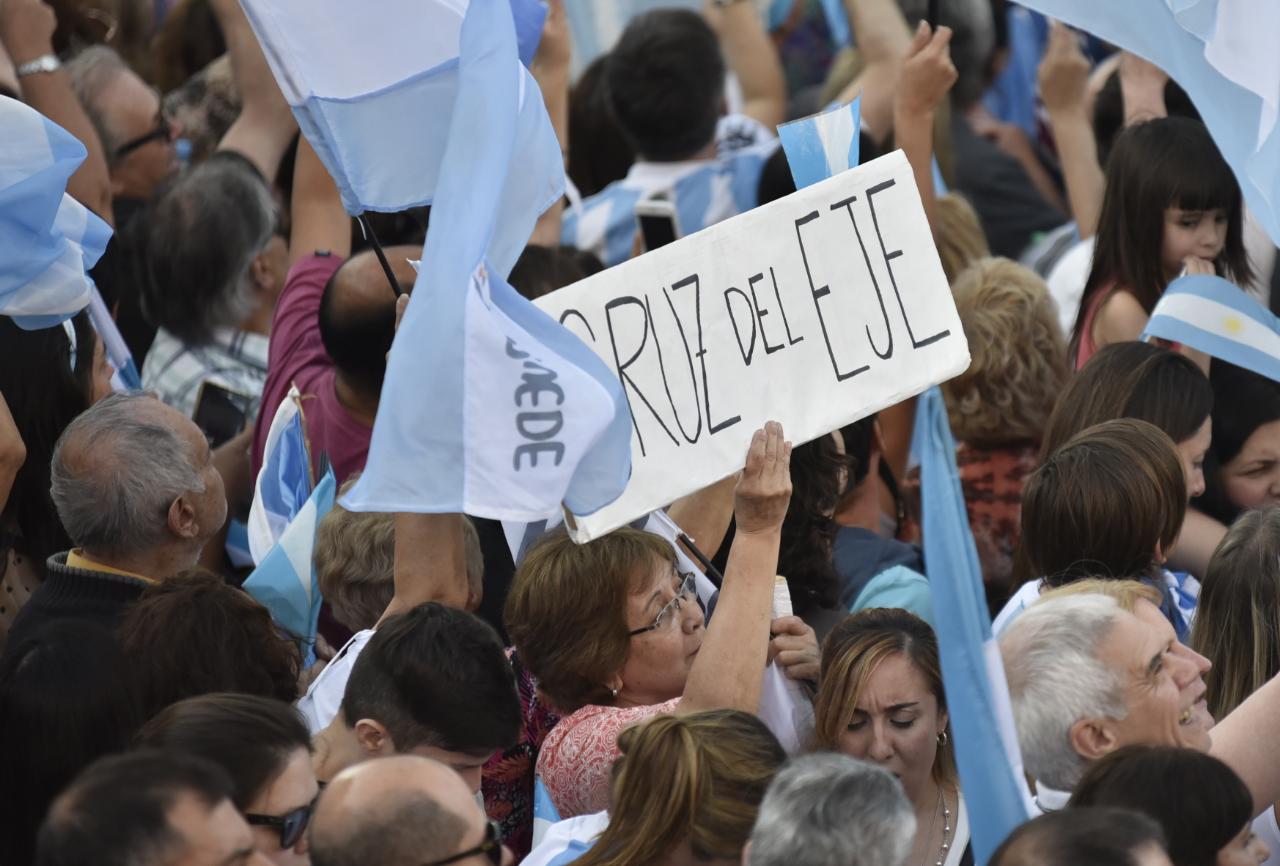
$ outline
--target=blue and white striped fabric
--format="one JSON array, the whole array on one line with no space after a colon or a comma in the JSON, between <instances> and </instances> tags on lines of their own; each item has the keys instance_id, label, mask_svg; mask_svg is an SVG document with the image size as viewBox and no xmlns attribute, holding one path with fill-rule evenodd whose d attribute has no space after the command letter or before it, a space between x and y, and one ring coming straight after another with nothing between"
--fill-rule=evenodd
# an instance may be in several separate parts
<instances>
[{"instance_id":1,"label":"blue and white striped fabric","mask_svg":"<svg viewBox=\"0 0 1280 866\"><path fill-rule=\"evenodd\" d=\"M1009 833L1033 814L1033 803L1025 782L1001 656L992 633L976 549L967 516L955 458L955 443L940 390L935 386L919 396L912 448L921 465L921 493L925 563L934 599L935 623L961 787L968 802L982 805L970 813L972 843L976 862L985 864Z\"/></svg>"},{"instance_id":2,"label":"blue and white striped fabric","mask_svg":"<svg viewBox=\"0 0 1280 866\"><path fill-rule=\"evenodd\" d=\"M90 280L91 290L88 310L91 322L100 339L102 339L107 357L115 371L112 378L113 389L117 391L136 391L142 388L141 376L130 351L113 317L107 308L96 286Z\"/></svg>"},{"instance_id":3,"label":"blue and white striped fabric","mask_svg":"<svg viewBox=\"0 0 1280 866\"><path fill-rule=\"evenodd\" d=\"M7 97L0 97L0 314L11 316L20 327L34 329L53 326L89 306L93 285L86 273L100 258L112 233L110 225L65 193L68 180L86 158L87 150L75 137L25 104Z\"/></svg>"},{"instance_id":4,"label":"blue and white striped fabric","mask_svg":"<svg viewBox=\"0 0 1280 866\"><path fill-rule=\"evenodd\" d=\"M353 215L365 211L393 212L434 202L444 179L442 160L458 102L460 36L468 0L382 0L374 7L345 0L244 0L244 7L280 87L302 130L340 189L345 208ZM489 259L492 270L505 277L525 245L538 216L561 197L563 176L547 174L534 162L529 171L512 172L501 188L500 212L508 216L494 227ZM511 52L524 119L546 117L540 92L528 70L519 64L514 43ZM502 11L510 23L514 6L526 29L531 26L536 0L504 1Z\"/></svg>"},{"instance_id":5,"label":"blue and white striped fabric","mask_svg":"<svg viewBox=\"0 0 1280 866\"><path fill-rule=\"evenodd\" d=\"M796 188L801 189L859 165L860 96L851 103L779 126L778 133Z\"/></svg>"},{"instance_id":6,"label":"blue and white striped fabric","mask_svg":"<svg viewBox=\"0 0 1280 866\"><path fill-rule=\"evenodd\" d=\"M294 385L276 410L264 444L262 464L255 483L255 490L248 517L247 532L249 551L254 563L260 563L279 540L284 531L311 496L313 487L309 449L299 391Z\"/></svg>"},{"instance_id":7,"label":"blue and white striped fabric","mask_svg":"<svg viewBox=\"0 0 1280 866\"><path fill-rule=\"evenodd\" d=\"M674 203L681 236L687 235L751 209L757 205L759 180L764 164L778 145L770 134L757 134L754 143L734 148L724 135L738 135L749 126L740 115L721 119L719 130L720 155L711 161L662 163L641 161L633 164L626 177L611 184L565 214L562 229L562 244L593 252L609 267L629 259L638 229L634 209L638 201L658 196L666 197Z\"/></svg>"},{"instance_id":8,"label":"blue and white striped fabric","mask_svg":"<svg viewBox=\"0 0 1280 866\"><path fill-rule=\"evenodd\" d=\"M1280 382L1280 319L1243 290L1218 276L1192 275L1178 278L1171 283L1155 306L1142 337L1164 339L1182 344Z\"/></svg>"},{"instance_id":9,"label":"blue and white striped fabric","mask_svg":"<svg viewBox=\"0 0 1280 866\"><path fill-rule=\"evenodd\" d=\"M549 792L540 777L535 776L534 787L532 846L536 847L541 843L550 827L561 821L561 816L556 808Z\"/></svg>"},{"instance_id":10,"label":"blue and white striped fabric","mask_svg":"<svg viewBox=\"0 0 1280 866\"><path fill-rule=\"evenodd\" d=\"M1280 98L1280 55L1274 49L1274 35L1280 31L1280 5L1271 0L1020 0L1022 5L1058 19L1145 58L1164 70L1187 92L1236 177L1251 210L1275 243L1280 243L1280 129L1276 124Z\"/></svg>"},{"instance_id":11,"label":"blue and white striped fabric","mask_svg":"<svg viewBox=\"0 0 1280 866\"><path fill-rule=\"evenodd\" d=\"M302 641L305 659L313 658L319 612L322 599L314 567L313 555L319 521L333 507L336 485L331 469L325 475L273 547L244 582L243 588L269 610L275 623Z\"/></svg>"},{"instance_id":12,"label":"blue and white striped fabric","mask_svg":"<svg viewBox=\"0 0 1280 866\"><path fill-rule=\"evenodd\" d=\"M522 866L566 866L580 857L593 846L596 840L609 824L609 812L598 812L558 821L545 827L539 836L536 817L533 848L522 862ZM535 782L535 803L538 795L540 782Z\"/></svg>"},{"instance_id":13,"label":"blue and white striped fabric","mask_svg":"<svg viewBox=\"0 0 1280 866\"><path fill-rule=\"evenodd\" d=\"M517 57L512 13L505 0L471 0L461 30L455 105L449 105L446 149L438 166L440 181L416 286L392 348L364 474L342 502L351 511L461 512L498 519L531 521L546 518L564 504L573 514L589 514L619 497L630 476L630 415L616 374L576 336L515 292L505 281L495 261L499 236L527 240L542 201L511 190L563 189L562 154L546 112ZM406 151L396 162L415 170L420 162ZM419 18L441 17L420 9ZM441 125L439 115L423 119ZM372 45L358 45L365 55Z\"/></svg>"}]
</instances>

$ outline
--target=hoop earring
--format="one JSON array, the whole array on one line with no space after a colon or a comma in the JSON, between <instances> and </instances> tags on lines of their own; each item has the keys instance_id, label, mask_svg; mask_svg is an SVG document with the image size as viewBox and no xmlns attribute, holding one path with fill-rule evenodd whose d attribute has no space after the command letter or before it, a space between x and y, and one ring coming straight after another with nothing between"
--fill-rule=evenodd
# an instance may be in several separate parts
<instances>
[{"instance_id":1,"label":"hoop earring","mask_svg":"<svg viewBox=\"0 0 1280 866\"><path fill-rule=\"evenodd\" d=\"M938 734L937 739L937 743L939 747L945 747L949 741L949 736L946 729Z\"/></svg>"}]
</instances>

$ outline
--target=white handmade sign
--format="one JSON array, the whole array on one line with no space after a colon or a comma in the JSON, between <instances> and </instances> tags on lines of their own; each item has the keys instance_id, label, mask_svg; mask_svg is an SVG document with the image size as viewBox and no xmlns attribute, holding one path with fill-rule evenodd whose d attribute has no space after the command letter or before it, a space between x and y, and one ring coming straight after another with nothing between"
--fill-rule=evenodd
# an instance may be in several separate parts
<instances>
[{"instance_id":1,"label":"white handmade sign","mask_svg":"<svg viewBox=\"0 0 1280 866\"><path fill-rule=\"evenodd\" d=\"M751 434L767 420L779 420L793 443L809 441L957 375L969 366L968 348L907 160L899 150L538 299L537 304L577 334L616 370L628 399L633 421L631 483L613 504L573 522L569 531L578 542L592 539L742 468Z\"/></svg>"}]
</instances>

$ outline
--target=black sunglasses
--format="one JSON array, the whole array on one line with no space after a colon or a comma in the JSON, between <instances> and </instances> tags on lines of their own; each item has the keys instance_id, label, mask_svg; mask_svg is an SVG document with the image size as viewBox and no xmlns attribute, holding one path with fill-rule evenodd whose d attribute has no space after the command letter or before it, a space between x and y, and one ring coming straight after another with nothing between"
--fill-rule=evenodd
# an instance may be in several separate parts
<instances>
[{"instance_id":1,"label":"black sunglasses","mask_svg":"<svg viewBox=\"0 0 1280 866\"><path fill-rule=\"evenodd\" d=\"M248 813L244 815L246 822L251 825L270 827L278 831L280 838L280 845L282 850L294 847L302 837L307 828L315 806L315 801L281 816L273 816Z\"/></svg>"},{"instance_id":2,"label":"black sunglasses","mask_svg":"<svg viewBox=\"0 0 1280 866\"><path fill-rule=\"evenodd\" d=\"M493 866L502 866L503 856L503 848L500 828L497 822L490 819L487 823L484 841L478 846L443 859L424 864L424 866L445 866L479 854L485 854Z\"/></svg>"},{"instance_id":3,"label":"black sunglasses","mask_svg":"<svg viewBox=\"0 0 1280 866\"><path fill-rule=\"evenodd\" d=\"M114 153L115 160L121 159L136 150L154 141L161 140L168 140L171 135L171 128L170 119L162 112L158 119L157 126L146 134L130 140L117 148Z\"/></svg>"}]
</instances>

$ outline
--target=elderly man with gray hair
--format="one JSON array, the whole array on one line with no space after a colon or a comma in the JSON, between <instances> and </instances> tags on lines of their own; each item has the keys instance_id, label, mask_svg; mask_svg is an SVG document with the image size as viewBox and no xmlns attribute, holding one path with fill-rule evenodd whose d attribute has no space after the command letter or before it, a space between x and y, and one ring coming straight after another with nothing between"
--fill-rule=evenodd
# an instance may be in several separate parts
<instances>
[{"instance_id":1,"label":"elderly man with gray hair","mask_svg":"<svg viewBox=\"0 0 1280 866\"><path fill-rule=\"evenodd\" d=\"M222 528L228 511L223 484L207 440L194 423L153 397L135 394L113 394L96 403L68 425L55 446L51 467L51 490L54 506L75 548L49 557L47 578L21 610L9 634L8 647L15 647L49 621L68 618L92 620L111 628L148 585L195 565L206 542Z\"/></svg>"},{"instance_id":2,"label":"elderly man with gray hair","mask_svg":"<svg viewBox=\"0 0 1280 866\"><path fill-rule=\"evenodd\" d=\"M902 866L910 851L916 828L915 815L898 781L888 771L839 753L821 753L797 757L781 770L770 785L761 804L752 834L743 854L744 866Z\"/></svg>"},{"instance_id":3,"label":"elderly man with gray hair","mask_svg":"<svg viewBox=\"0 0 1280 866\"><path fill-rule=\"evenodd\" d=\"M1179 643L1170 624L1142 585L1119 581L1092 582L1103 591L1083 592L1069 588L1048 594L1021 614L999 638L1019 741L1028 773L1037 780L1037 802L1043 812L1060 809L1090 763L1126 745L1171 745L1207 751L1231 766L1248 785L1259 813L1280 799L1280 766L1272 746L1280 737L1280 679L1271 680L1216 726L1204 705L1204 677L1210 662Z\"/></svg>"}]
</instances>

